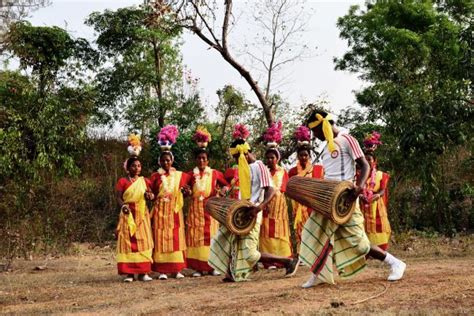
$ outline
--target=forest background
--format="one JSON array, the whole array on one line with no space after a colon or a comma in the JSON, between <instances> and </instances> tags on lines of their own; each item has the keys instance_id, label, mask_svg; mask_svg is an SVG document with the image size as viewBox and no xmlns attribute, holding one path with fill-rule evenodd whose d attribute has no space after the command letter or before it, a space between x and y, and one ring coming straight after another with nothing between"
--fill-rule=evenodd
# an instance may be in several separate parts
<instances>
[{"instance_id":1,"label":"forest background","mask_svg":"<svg viewBox=\"0 0 474 316\"><path fill-rule=\"evenodd\" d=\"M122 165L127 156L125 139L106 137L96 131L110 128L119 121L129 131L141 134L144 147L142 158L144 176L156 170L159 150L154 137L165 124L177 125L181 133L174 148L176 169L189 171L193 166L193 133L198 125L207 126L214 140L210 145L212 167L222 170L231 163L227 154L232 126L238 122L248 124L252 136L250 140L260 157L264 151L260 136L268 126L280 120L285 127L281 148L286 166L294 163L295 144L291 133L313 107L331 109L324 98L313 100L312 104L290 105L279 91L279 84L285 79L281 70L305 58L309 48L298 39L305 30L304 2L285 0L263 1L255 6L255 20L261 26L256 33L259 40L237 48L229 35L240 17L230 0L221 5L211 1L145 1L144 5L92 13L85 22L96 31L95 41L76 38L66 30L58 27L35 26L23 20L33 10L49 4L47 0L27 0L18 2L0 2L1 29L0 48L3 62L17 61L17 70L4 66L0 74L0 255L9 258L28 255L33 252L67 251L72 242L106 242L111 240L118 214L113 185L124 174ZM340 37L348 42L348 52L333 59L336 70L352 72L364 81L364 87L355 93L359 107L345 107L338 115L337 124L348 129L360 141L373 130L381 132L383 144L378 150L379 168L391 174L389 217L396 234L416 229L424 234L453 235L472 232L474 217L473 204L473 95L472 17L474 5L471 1L368 1L365 5L352 7L338 22ZM198 89L199 82L185 66L180 53L183 32L190 32L205 43L242 76L253 94L252 98L233 86L223 82L212 116L208 116ZM314 159L323 144L315 143Z\"/></svg>"}]
</instances>

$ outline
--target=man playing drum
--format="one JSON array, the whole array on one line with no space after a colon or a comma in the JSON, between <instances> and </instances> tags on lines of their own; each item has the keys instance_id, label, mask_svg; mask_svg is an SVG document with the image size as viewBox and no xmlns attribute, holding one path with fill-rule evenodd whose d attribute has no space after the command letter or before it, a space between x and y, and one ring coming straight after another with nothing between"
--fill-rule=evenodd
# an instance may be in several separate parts
<instances>
[{"instance_id":1,"label":"man playing drum","mask_svg":"<svg viewBox=\"0 0 474 316\"><path fill-rule=\"evenodd\" d=\"M218 271L226 275L223 281L243 281L248 280L250 273L258 262L269 263L279 263L286 268L286 276L291 276L295 274L298 264L298 259L287 258L259 252L258 250L260 230L262 215L261 211L265 208L273 197L275 192L271 182L271 177L267 168L261 161L257 160L251 152L250 147L244 139L238 138L231 145L231 154L238 163L240 188L240 198L249 200L256 205L250 211L252 215L257 217L256 224L249 234L245 236L238 236L231 233L223 224L219 229L218 234L212 239L209 261L209 265Z\"/></svg>"},{"instance_id":2,"label":"man playing drum","mask_svg":"<svg viewBox=\"0 0 474 316\"><path fill-rule=\"evenodd\" d=\"M333 260L341 278L350 278L365 269L367 255L384 262L390 266L391 270L388 280L395 281L402 278L406 267L405 263L376 246L371 245L364 230L364 218L359 208L359 203L356 203L356 209L347 223L339 225L318 213L313 211L303 229L300 253L300 260L311 268L312 275L301 287L308 288L321 283L334 284L333 271ZM316 110L308 118L306 124L312 131L317 139L328 142L321 155L322 162L325 172L324 179L343 181L343 180L354 181L356 165L360 168L360 175L350 196L348 202L354 202L361 192L369 174L369 166L356 139L349 135L338 130L335 126L330 114L323 111Z\"/></svg>"}]
</instances>

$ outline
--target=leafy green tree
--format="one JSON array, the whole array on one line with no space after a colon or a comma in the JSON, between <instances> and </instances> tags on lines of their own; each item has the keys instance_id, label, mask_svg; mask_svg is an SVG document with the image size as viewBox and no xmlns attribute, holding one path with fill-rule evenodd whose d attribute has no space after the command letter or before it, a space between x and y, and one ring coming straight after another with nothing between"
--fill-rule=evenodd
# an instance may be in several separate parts
<instances>
[{"instance_id":1,"label":"leafy green tree","mask_svg":"<svg viewBox=\"0 0 474 316\"><path fill-rule=\"evenodd\" d=\"M64 174L79 174L77 163L79 155L85 150L86 130L90 115L94 109L94 93L75 73L79 69L86 69L85 64L81 62L91 51L84 39L73 39L65 30L55 27L36 27L26 22L19 22L12 25L7 35L6 49L10 55L20 60L20 67L30 72L32 76L22 75L16 71L0 71L0 138L1 156L0 178L5 182L15 176L22 181L32 179L38 180ZM74 70L69 64L73 64L78 67Z\"/></svg>"},{"instance_id":2,"label":"leafy green tree","mask_svg":"<svg viewBox=\"0 0 474 316\"><path fill-rule=\"evenodd\" d=\"M167 12L160 13L152 10L152 3L136 8L122 8L115 11L107 10L101 13L95 12L88 17L86 24L92 26L98 34L96 41L100 54L100 60L97 78L100 105L103 111L100 122L109 122L113 119L124 119L131 129L139 129L146 135L153 126L163 127L168 119L172 109L176 108L176 103L184 104L193 100L183 100L182 88L183 72L179 47L180 27L176 26ZM197 97L193 95L191 99Z\"/></svg>"},{"instance_id":3,"label":"leafy green tree","mask_svg":"<svg viewBox=\"0 0 474 316\"><path fill-rule=\"evenodd\" d=\"M215 108L216 113L218 114L221 120L221 125L220 138L224 140L226 136L232 133L233 125L237 123L235 119L240 118L251 108L250 102L246 100L244 94L240 91L235 88L231 85L226 85L221 89L217 90L217 94L219 99L217 106Z\"/></svg>"},{"instance_id":4,"label":"leafy green tree","mask_svg":"<svg viewBox=\"0 0 474 316\"><path fill-rule=\"evenodd\" d=\"M365 10L353 5L346 16L339 19L340 36L348 41L349 49L343 57L335 59L336 69L358 73L369 85L356 94L358 102L367 109L370 121L379 121L385 128L386 132L394 137L394 148L400 160L393 170L402 178L419 179L421 183L421 198L426 211L423 215L427 226L452 230L453 214L448 210L449 198L446 183L447 171L443 168L439 157L452 151L472 140L473 125L472 96L472 36L467 36L472 30L472 15L474 7L471 1L440 1L436 3L426 1L387 1L367 2Z\"/></svg>"},{"instance_id":5,"label":"leafy green tree","mask_svg":"<svg viewBox=\"0 0 474 316\"><path fill-rule=\"evenodd\" d=\"M48 0L21 0L19 1L0 1L0 51L3 51L4 36L7 32L11 24L22 20L28 16L31 12L36 10L41 7L49 5L52 2Z\"/></svg>"}]
</instances>

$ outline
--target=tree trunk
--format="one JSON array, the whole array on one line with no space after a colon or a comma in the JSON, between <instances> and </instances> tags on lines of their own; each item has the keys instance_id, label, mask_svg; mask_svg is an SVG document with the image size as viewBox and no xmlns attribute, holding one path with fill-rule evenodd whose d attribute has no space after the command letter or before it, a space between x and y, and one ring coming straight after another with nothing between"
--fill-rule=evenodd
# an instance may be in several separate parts
<instances>
[{"instance_id":1,"label":"tree trunk","mask_svg":"<svg viewBox=\"0 0 474 316\"><path fill-rule=\"evenodd\" d=\"M163 104L163 91L161 72L161 64L160 45L154 41L153 43L154 59L156 76L157 80L155 85L155 90L157 95L159 107L158 116L158 123L160 127L163 127L165 123L165 117L166 111Z\"/></svg>"},{"instance_id":2,"label":"tree trunk","mask_svg":"<svg viewBox=\"0 0 474 316\"><path fill-rule=\"evenodd\" d=\"M272 112L271 107L268 103L266 98L264 94L258 85L256 81L254 81L249 71L247 70L230 56L230 54L226 51L221 51L221 54L225 60L235 68L244 78L248 83L256 95L263 109L266 121L269 127L274 121L274 116Z\"/></svg>"}]
</instances>

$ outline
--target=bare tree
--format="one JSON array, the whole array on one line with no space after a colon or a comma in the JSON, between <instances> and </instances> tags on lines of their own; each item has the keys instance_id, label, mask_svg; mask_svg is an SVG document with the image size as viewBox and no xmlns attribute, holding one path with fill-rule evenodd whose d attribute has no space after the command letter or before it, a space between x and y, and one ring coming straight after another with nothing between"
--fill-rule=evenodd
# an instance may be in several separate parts
<instances>
[{"instance_id":1,"label":"bare tree","mask_svg":"<svg viewBox=\"0 0 474 316\"><path fill-rule=\"evenodd\" d=\"M224 0L224 11L221 24L220 29L215 27L217 23L217 18L216 13L220 13L218 5L214 2L202 0L183 0L176 10L180 19L183 23L183 26L190 30L212 48L218 51L224 59L226 61L239 72L242 77L246 80L257 97L262 107L268 124L273 123L274 117L271 106L266 98L264 93L249 71L245 67L242 63L237 60L230 51L228 38L229 32L229 28L233 22L230 21L233 19L232 12L233 4L232 0Z\"/></svg>"},{"instance_id":2,"label":"bare tree","mask_svg":"<svg viewBox=\"0 0 474 316\"><path fill-rule=\"evenodd\" d=\"M254 16L258 28L262 30L265 34L257 44L269 47L269 52L248 52L251 56L262 64L266 79L263 89L255 78L255 74L250 73L249 68L245 66L244 62L238 60L231 51L229 41L230 28L235 24L232 0L224 0L222 4L218 4L216 0L163 0L163 6L170 8L175 12L178 23L192 32L196 35L213 49L220 53L223 58L246 80L257 97L262 108L267 124L271 125L274 121L274 111L271 99L271 89L275 73L280 70L283 66L302 58L306 46L299 41L307 20L304 11L304 0L269 0L252 2L252 8L256 12Z\"/></svg>"},{"instance_id":3,"label":"bare tree","mask_svg":"<svg viewBox=\"0 0 474 316\"><path fill-rule=\"evenodd\" d=\"M263 0L250 3L246 7L252 10L250 15L253 19L249 22L254 26L255 35L250 42L245 44L246 53L258 66L265 78L265 99L269 101L273 86L279 86L287 81L288 76L283 76L278 74L284 67L311 55L308 53L309 47L303 38L309 18L309 15L305 6L305 0Z\"/></svg>"},{"instance_id":4,"label":"bare tree","mask_svg":"<svg viewBox=\"0 0 474 316\"><path fill-rule=\"evenodd\" d=\"M0 0L0 12L1 30L4 31L8 26L11 22L20 20L28 16L30 12L39 8L50 4L50 0Z\"/></svg>"},{"instance_id":5,"label":"bare tree","mask_svg":"<svg viewBox=\"0 0 474 316\"><path fill-rule=\"evenodd\" d=\"M216 1L196 0L170 0L162 5L173 8L171 9L175 12L178 23L191 31L212 48L219 52L224 59L234 68L239 72L242 77L246 80L256 95L263 109L268 125L274 121L274 116L272 112L271 106L265 97L264 93L249 71L234 57L229 48L228 38L229 30L233 23L233 18L232 14L233 4L233 0L224 0L223 12L220 11L221 8L217 5ZM222 13L222 20L219 27L215 27L218 22L217 14Z\"/></svg>"}]
</instances>

